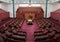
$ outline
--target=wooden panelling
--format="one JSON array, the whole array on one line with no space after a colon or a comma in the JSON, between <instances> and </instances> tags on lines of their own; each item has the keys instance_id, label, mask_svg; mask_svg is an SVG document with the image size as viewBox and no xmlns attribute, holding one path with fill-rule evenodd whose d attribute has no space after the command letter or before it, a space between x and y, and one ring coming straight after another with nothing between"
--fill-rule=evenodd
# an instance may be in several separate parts
<instances>
[{"instance_id":1,"label":"wooden panelling","mask_svg":"<svg viewBox=\"0 0 60 42\"><path fill-rule=\"evenodd\" d=\"M33 16L34 16L34 18L39 18L39 19L44 17L44 12L43 9L41 7L20 7L17 9L17 11L16 11L16 17L21 19L21 18L24 18L24 19L27 18L27 15L26 16L24 16L25 14L30 14L30 13L33 13L31 15L34 14ZM20 16L20 15L22 15ZM24 18L25 17L25 18Z\"/></svg>"},{"instance_id":2,"label":"wooden panelling","mask_svg":"<svg viewBox=\"0 0 60 42\"><path fill-rule=\"evenodd\" d=\"M35 20L35 14L33 13L25 13L25 19L29 19L30 17L28 16L31 16L33 20L34 18Z\"/></svg>"}]
</instances>

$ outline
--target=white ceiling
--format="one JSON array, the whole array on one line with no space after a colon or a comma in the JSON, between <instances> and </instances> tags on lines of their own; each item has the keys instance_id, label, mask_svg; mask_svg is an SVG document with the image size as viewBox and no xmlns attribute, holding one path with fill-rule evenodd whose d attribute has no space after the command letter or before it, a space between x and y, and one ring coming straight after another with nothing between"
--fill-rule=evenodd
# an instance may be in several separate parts
<instances>
[{"instance_id":1,"label":"white ceiling","mask_svg":"<svg viewBox=\"0 0 60 42\"><path fill-rule=\"evenodd\" d=\"M31 4L35 4L46 3L46 0L31 0ZM29 4L29 0L14 0L15 3L24 4ZM60 0L48 0L48 3L59 2ZM0 1L8 3L12 3L12 0L0 0Z\"/></svg>"}]
</instances>

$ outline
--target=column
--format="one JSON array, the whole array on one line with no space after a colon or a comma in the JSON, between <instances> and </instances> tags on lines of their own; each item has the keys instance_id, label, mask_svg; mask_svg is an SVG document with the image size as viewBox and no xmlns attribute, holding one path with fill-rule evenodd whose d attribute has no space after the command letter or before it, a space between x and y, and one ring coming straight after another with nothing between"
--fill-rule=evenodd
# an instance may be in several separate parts
<instances>
[{"instance_id":1,"label":"column","mask_svg":"<svg viewBox=\"0 0 60 42\"><path fill-rule=\"evenodd\" d=\"M15 7L14 2L14 0L12 0L13 8L13 16L15 19L15 12L14 14L15 10L14 12L15 8L14 5Z\"/></svg>"},{"instance_id":2,"label":"column","mask_svg":"<svg viewBox=\"0 0 60 42\"><path fill-rule=\"evenodd\" d=\"M47 18L47 10L48 4L48 0L46 0L46 10L45 8L46 12L45 10L46 14L45 12L45 18Z\"/></svg>"}]
</instances>

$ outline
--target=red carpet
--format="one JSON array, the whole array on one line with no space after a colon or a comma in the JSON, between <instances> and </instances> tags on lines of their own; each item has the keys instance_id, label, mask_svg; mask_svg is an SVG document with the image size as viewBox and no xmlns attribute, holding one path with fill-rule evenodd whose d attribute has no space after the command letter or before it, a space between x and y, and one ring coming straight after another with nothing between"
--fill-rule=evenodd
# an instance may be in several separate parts
<instances>
[{"instance_id":1,"label":"red carpet","mask_svg":"<svg viewBox=\"0 0 60 42\"><path fill-rule=\"evenodd\" d=\"M39 27L37 23L36 22L35 20L33 23L33 25L27 25L27 22L25 20L21 28L21 29L27 33L26 38L26 42L34 42L34 31L39 29Z\"/></svg>"}]
</instances>

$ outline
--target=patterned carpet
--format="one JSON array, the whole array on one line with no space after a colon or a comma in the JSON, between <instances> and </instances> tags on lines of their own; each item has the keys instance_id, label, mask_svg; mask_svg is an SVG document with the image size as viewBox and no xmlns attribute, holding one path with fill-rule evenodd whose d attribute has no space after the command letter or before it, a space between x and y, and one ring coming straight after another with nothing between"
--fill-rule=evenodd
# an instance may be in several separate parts
<instances>
[{"instance_id":1,"label":"patterned carpet","mask_svg":"<svg viewBox=\"0 0 60 42\"><path fill-rule=\"evenodd\" d=\"M33 21L33 25L28 25L26 21L25 20L21 28L21 29L27 33L26 38L26 42L34 42L34 31L38 30L39 28L39 27L36 21Z\"/></svg>"}]
</instances>

